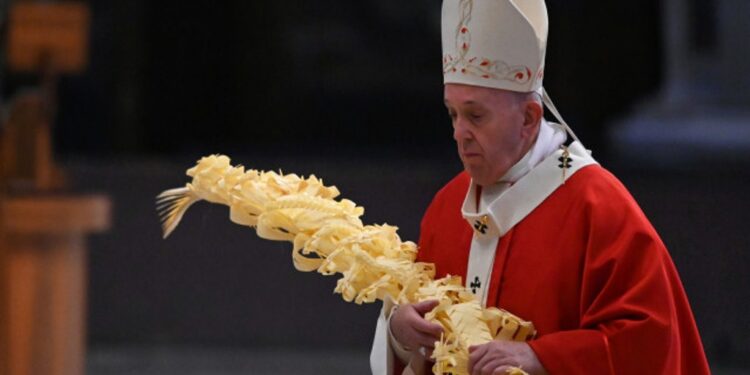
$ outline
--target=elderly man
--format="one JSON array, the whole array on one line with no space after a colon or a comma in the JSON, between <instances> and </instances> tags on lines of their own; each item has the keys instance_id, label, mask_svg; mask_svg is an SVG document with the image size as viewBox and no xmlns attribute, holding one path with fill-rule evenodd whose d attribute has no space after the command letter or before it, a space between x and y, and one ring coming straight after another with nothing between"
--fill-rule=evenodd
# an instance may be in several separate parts
<instances>
[{"instance_id":1,"label":"elderly man","mask_svg":"<svg viewBox=\"0 0 750 375\"><path fill-rule=\"evenodd\" d=\"M708 366L692 313L677 273L664 244L623 185L593 159L562 120L542 88L547 32L547 15L544 0L444 0L442 26L445 105L452 121L453 135L465 170L438 192L422 220L418 261L435 263L437 276L460 275L484 305L501 307L535 324L538 337L526 343L496 341L470 348L469 370L473 374L504 374L509 367L520 367L530 374L709 374ZM436 305L428 301L384 310L378 325L372 356L373 373L430 372L429 353L442 330L422 317ZM547 105L562 125L543 120L543 104ZM566 132L575 140L568 143Z\"/></svg>"}]
</instances>

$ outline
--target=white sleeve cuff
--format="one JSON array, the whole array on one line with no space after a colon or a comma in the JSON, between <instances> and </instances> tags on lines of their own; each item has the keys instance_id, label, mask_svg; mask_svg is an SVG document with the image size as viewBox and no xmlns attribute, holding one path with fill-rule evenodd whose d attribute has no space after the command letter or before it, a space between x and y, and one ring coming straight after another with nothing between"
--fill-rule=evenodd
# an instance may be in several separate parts
<instances>
[{"instance_id":1,"label":"white sleeve cuff","mask_svg":"<svg viewBox=\"0 0 750 375\"><path fill-rule=\"evenodd\" d=\"M386 318L387 326L387 331L390 345L393 349L397 357L404 363L408 364L411 358L412 354L411 350L400 343L395 337L392 332L390 322L391 317L398 308L400 306L395 303L388 313Z\"/></svg>"}]
</instances>

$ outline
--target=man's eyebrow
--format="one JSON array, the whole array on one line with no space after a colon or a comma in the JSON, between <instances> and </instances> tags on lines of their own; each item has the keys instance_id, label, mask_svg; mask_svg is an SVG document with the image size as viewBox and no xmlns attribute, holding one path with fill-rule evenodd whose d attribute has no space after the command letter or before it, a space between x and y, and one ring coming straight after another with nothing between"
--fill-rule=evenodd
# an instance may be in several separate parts
<instances>
[{"instance_id":1,"label":"man's eyebrow","mask_svg":"<svg viewBox=\"0 0 750 375\"><path fill-rule=\"evenodd\" d=\"M468 100L462 103L464 105L470 105L477 104L477 102L473 100ZM446 98L444 101L444 104L449 104L449 102Z\"/></svg>"}]
</instances>

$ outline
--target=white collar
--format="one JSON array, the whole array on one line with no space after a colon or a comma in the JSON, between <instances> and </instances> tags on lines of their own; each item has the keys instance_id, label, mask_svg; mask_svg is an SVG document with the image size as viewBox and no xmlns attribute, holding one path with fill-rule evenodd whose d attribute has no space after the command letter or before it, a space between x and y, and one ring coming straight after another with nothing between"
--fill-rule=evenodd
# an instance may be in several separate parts
<instances>
[{"instance_id":1,"label":"white collar","mask_svg":"<svg viewBox=\"0 0 750 375\"><path fill-rule=\"evenodd\" d=\"M498 196L477 212L475 204L477 185L472 182L469 188L462 207L462 214L472 227L483 235L492 236L502 236L540 204L572 175L585 166L597 163L577 140L567 147L560 147L549 155L514 184L500 192Z\"/></svg>"},{"instance_id":2,"label":"white collar","mask_svg":"<svg viewBox=\"0 0 750 375\"><path fill-rule=\"evenodd\" d=\"M542 119L536 141L526 154L504 175L496 183L489 186L483 187L480 199L480 210L486 207L497 198L513 184L525 176L530 171L549 155L559 148L566 141L567 137L564 129L557 124L548 122Z\"/></svg>"}]
</instances>

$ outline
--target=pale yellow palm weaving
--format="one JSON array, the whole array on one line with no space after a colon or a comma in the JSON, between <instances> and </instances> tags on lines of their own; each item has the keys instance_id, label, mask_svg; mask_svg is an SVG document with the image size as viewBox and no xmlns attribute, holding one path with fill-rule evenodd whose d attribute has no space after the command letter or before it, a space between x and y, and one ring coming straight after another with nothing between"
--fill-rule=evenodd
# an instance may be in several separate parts
<instances>
[{"instance_id":1,"label":"pale yellow palm weaving","mask_svg":"<svg viewBox=\"0 0 750 375\"><path fill-rule=\"evenodd\" d=\"M336 186L326 186L314 176L303 178L293 174L278 174L274 172L261 172L232 166L227 156L213 155L200 159L196 166L186 172L193 180L184 187L165 191L156 198L165 238L176 228L185 212L193 203L202 200L229 206L231 221L255 228L259 237L293 242L293 262L298 271L316 271L325 275L343 274L335 289L346 301L361 304L389 298L398 303L410 303L428 300L439 300L439 305L425 316L445 328L443 338L435 344L433 372L437 374L450 373L458 375L468 374L468 347L496 339L525 341L535 334L534 325L498 308L482 308L475 296L463 287L460 277L450 277L434 280L434 265L415 261L417 246L411 241L402 242L395 227L387 225L364 225L360 219L365 210L348 199L334 200L340 194ZM512 369L509 374L525 374L519 369Z\"/></svg>"}]
</instances>

